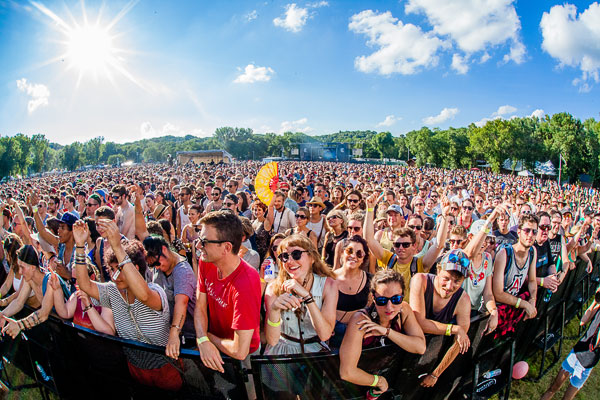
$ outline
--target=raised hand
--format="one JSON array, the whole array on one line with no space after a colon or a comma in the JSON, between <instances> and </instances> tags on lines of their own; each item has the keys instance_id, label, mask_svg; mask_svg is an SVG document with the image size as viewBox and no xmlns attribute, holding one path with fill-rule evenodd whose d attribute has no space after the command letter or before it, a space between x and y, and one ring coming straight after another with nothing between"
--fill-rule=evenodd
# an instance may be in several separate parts
<instances>
[{"instance_id":1,"label":"raised hand","mask_svg":"<svg viewBox=\"0 0 600 400\"><path fill-rule=\"evenodd\" d=\"M74 223L72 233L73 231L73 236L76 246L84 246L89 236L89 229L86 222L82 220L78 220Z\"/></svg>"}]
</instances>

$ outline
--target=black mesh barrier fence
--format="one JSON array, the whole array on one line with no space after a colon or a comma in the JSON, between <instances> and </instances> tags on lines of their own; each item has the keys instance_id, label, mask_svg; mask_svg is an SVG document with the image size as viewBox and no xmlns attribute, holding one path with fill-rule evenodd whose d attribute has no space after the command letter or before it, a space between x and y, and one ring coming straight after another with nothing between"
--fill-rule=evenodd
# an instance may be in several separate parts
<instances>
[{"instance_id":1,"label":"black mesh barrier fence","mask_svg":"<svg viewBox=\"0 0 600 400\"><path fill-rule=\"evenodd\" d=\"M339 357L336 352L283 356L254 356L243 362L224 357L224 375L204 367L196 350L182 349L180 360L176 362L165 357L163 348L98 333L51 316L48 321L13 340L6 336L0 340L0 377L9 387L18 390L6 372L6 367L10 362L34 380L33 386L58 394L62 398L100 398L113 400L123 398L242 399L364 399L368 388L354 385L342 380L339 374ZM591 256L594 271L587 273L587 264L579 260L556 293L551 294L541 291L538 295L538 314L536 318L519 323L516 333L496 340L483 334L488 316L480 315L472 318L470 330L471 347L467 353L459 356L446 370L433 388L421 388L420 383L423 375L432 372L451 345L453 338L438 336L427 337L427 352L423 356L406 353L394 345L363 350L358 367L368 372L385 376L391 388L379 399L484 399L502 391L508 399L514 362L529 358L538 351L543 353L540 375L559 357L546 357L546 353L560 354L564 325L575 316L580 317L587 301L594 295L599 283L600 255L595 251ZM182 383L180 390L170 391L143 384L132 377L130 364L140 359L169 364L177 371L176 376ZM16 317L22 317L32 311L27 310Z\"/></svg>"}]
</instances>

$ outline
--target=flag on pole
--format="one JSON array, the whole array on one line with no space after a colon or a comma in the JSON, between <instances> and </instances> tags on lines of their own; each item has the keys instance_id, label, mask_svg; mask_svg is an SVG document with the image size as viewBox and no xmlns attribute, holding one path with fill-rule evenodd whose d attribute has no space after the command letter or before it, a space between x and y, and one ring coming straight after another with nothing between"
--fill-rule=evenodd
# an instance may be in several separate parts
<instances>
[{"instance_id":1,"label":"flag on pole","mask_svg":"<svg viewBox=\"0 0 600 400\"><path fill-rule=\"evenodd\" d=\"M562 153L560 153L560 158L562 161L563 163L564 161L565 166L567 166L567 162L562 155Z\"/></svg>"}]
</instances>

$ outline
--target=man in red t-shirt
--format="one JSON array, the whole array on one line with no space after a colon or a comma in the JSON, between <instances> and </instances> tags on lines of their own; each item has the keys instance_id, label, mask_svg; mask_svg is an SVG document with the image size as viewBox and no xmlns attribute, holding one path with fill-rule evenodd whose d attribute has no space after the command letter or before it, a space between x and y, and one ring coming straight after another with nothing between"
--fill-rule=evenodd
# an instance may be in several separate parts
<instances>
[{"instance_id":1,"label":"man in red t-shirt","mask_svg":"<svg viewBox=\"0 0 600 400\"><path fill-rule=\"evenodd\" d=\"M243 360L250 354L258 350L260 345L259 329L260 319L261 290L260 279L257 271L246 263L237 255L241 245L243 232L241 220L229 210L209 212L200 222L202 229L200 233L197 248L200 252L197 298L194 319L198 347L203 364L207 367L224 373L221 352L235 359Z\"/></svg>"}]
</instances>

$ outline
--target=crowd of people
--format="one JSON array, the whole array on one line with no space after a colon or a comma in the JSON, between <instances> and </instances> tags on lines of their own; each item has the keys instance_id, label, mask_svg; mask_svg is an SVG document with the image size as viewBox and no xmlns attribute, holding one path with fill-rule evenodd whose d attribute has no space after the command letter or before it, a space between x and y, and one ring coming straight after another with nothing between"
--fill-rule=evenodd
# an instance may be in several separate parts
<instances>
[{"instance_id":1,"label":"crowd of people","mask_svg":"<svg viewBox=\"0 0 600 400\"><path fill-rule=\"evenodd\" d=\"M592 269L589 253L600 244L600 193L594 189L531 178L480 171L314 162L280 162L277 188L267 205L257 195L253 180L262 164L248 162L231 164L170 166L157 164L13 180L0 186L1 215L0 322L2 334L13 337L44 322L53 313L78 325L107 334L165 347L164 355L126 350L129 372L139 383L177 391L182 385L181 348L198 349L203 366L224 373L223 355L247 362L251 355L306 354L339 349L341 379L371 388L373 397L389 389L386 377L357 367L363 349L392 343L409 353L424 354L428 335L453 336L453 344L420 384L431 388L459 355L471 347L468 334L471 317L481 313L490 314L485 332L493 340L513 332L520 321L536 317L537 298L550 299L580 258ZM569 399L577 393L600 358L600 297L587 310L583 322L591 322L586 334L567 359L553 386L544 395L547 400L570 377ZM276 396L303 394L311 380L299 370L287 379L270 379L264 386ZM22 319L12 318L27 305L35 311Z\"/></svg>"}]
</instances>

